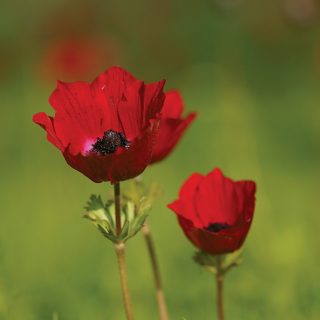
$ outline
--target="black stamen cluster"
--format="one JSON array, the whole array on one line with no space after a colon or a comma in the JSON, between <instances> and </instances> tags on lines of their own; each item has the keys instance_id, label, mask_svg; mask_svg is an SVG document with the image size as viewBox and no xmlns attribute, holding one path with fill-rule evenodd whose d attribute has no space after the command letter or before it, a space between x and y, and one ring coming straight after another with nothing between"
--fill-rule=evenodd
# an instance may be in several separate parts
<instances>
[{"instance_id":1,"label":"black stamen cluster","mask_svg":"<svg viewBox=\"0 0 320 320\"><path fill-rule=\"evenodd\" d=\"M130 143L122 132L117 132L113 130L109 130L104 132L104 136L101 138L97 138L97 140L92 146L92 147L91 151L95 152L99 154L104 155L114 153L117 149L119 147L123 147L127 149L130 147Z\"/></svg>"},{"instance_id":2,"label":"black stamen cluster","mask_svg":"<svg viewBox=\"0 0 320 320\"><path fill-rule=\"evenodd\" d=\"M211 223L211 225L210 223L206 229L207 230L211 232L218 232L222 230L230 228L230 225L226 223Z\"/></svg>"}]
</instances>

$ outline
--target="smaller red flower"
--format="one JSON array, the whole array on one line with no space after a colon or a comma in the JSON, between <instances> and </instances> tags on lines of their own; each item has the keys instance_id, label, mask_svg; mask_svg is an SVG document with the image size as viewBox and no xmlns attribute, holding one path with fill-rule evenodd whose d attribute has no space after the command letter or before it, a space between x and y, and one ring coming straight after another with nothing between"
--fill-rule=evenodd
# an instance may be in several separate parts
<instances>
[{"instance_id":1,"label":"smaller red flower","mask_svg":"<svg viewBox=\"0 0 320 320\"><path fill-rule=\"evenodd\" d=\"M184 106L182 99L178 91L173 90L165 93L165 100L164 105L162 111L162 115L160 123L159 131L157 136L155 145L153 150L152 161L151 163L155 163L160 161L164 159L174 148L177 144L181 138L185 131L196 117L196 113L190 113L187 117L183 118L182 117Z\"/></svg>"},{"instance_id":2,"label":"smaller red flower","mask_svg":"<svg viewBox=\"0 0 320 320\"><path fill-rule=\"evenodd\" d=\"M67 163L73 168L79 171L95 182L109 181L113 183L129 179L141 174L150 163L152 156L152 151L158 129L159 117L165 97L163 91L164 81L147 84L135 78L127 71L119 67L111 67L95 79L92 83L82 82L66 83L58 82L57 87L48 100L56 112L53 118L42 112L33 115L33 121L46 130L48 141L61 151Z\"/></svg>"},{"instance_id":3,"label":"smaller red flower","mask_svg":"<svg viewBox=\"0 0 320 320\"><path fill-rule=\"evenodd\" d=\"M223 254L235 251L241 247L249 230L253 216L255 204L255 197L256 185L254 181L234 181L224 176L220 169L216 168L206 176L196 173L190 176L181 188L178 199L167 206L177 214L179 223L185 234L194 245L204 252L211 254Z\"/></svg>"}]
</instances>

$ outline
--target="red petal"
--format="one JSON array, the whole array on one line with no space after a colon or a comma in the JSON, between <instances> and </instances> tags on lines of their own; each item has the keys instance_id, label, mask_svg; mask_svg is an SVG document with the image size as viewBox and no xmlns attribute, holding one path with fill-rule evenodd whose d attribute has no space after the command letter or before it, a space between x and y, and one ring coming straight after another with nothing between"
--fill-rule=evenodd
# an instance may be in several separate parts
<instances>
[{"instance_id":1,"label":"red petal","mask_svg":"<svg viewBox=\"0 0 320 320\"><path fill-rule=\"evenodd\" d=\"M112 118L106 115L106 104L102 105L103 101L98 98L94 99L91 89L89 84L84 82L68 83L59 82L56 89L49 98L50 103L56 111L54 121L56 133L58 137L66 148L66 146L70 145L70 152L76 154L84 151L83 148L86 141L91 139L93 140L102 135L106 126L110 128L111 122L105 123L102 119L106 120Z\"/></svg>"},{"instance_id":2,"label":"red petal","mask_svg":"<svg viewBox=\"0 0 320 320\"><path fill-rule=\"evenodd\" d=\"M129 179L141 174L150 162L152 150L157 129L157 124L158 120L154 120L150 125L143 133L143 134L134 140L128 150L122 150L122 152L102 156L100 155L90 154L86 156L81 154L73 155L67 150L64 154L66 160L70 166L79 171L95 182L109 181L116 182Z\"/></svg>"},{"instance_id":3,"label":"red petal","mask_svg":"<svg viewBox=\"0 0 320 320\"><path fill-rule=\"evenodd\" d=\"M104 90L105 98L111 102L109 104L118 115L118 119L122 125L122 129L116 130L124 132L129 140L134 139L147 124L148 126L148 121L156 116L161 110L163 104L164 98L163 88L165 81L162 81L145 85L140 81L134 78L130 73L119 67L114 67L109 69L101 75L92 83L92 87L98 91Z\"/></svg>"},{"instance_id":4,"label":"red petal","mask_svg":"<svg viewBox=\"0 0 320 320\"><path fill-rule=\"evenodd\" d=\"M194 206L194 198L195 192L199 184L204 178L201 174L197 173L193 173L187 180L183 185L179 193L179 199L168 205L169 208L173 210L176 214L185 218L191 221L197 227L202 227L201 221L200 221Z\"/></svg>"},{"instance_id":5,"label":"red petal","mask_svg":"<svg viewBox=\"0 0 320 320\"><path fill-rule=\"evenodd\" d=\"M184 104L181 96L179 92L175 90L174 90L167 92L165 95L165 100L164 105L162 109L162 114L163 118L180 118L182 115L184 107Z\"/></svg>"},{"instance_id":6,"label":"red petal","mask_svg":"<svg viewBox=\"0 0 320 320\"><path fill-rule=\"evenodd\" d=\"M143 107L144 109L143 118L144 120L145 118L146 124L149 119L155 118L157 114L161 111L165 98L164 91L163 93L163 88L165 84L165 80L145 85L143 95L144 106Z\"/></svg>"},{"instance_id":7,"label":"red petal","mask_svg":"<svg viewBox=\"0 0 320 320\"><path fill-rule=\"evenodd\" d=\"M141 96L141 92L143 89L143 82L137 81L130 86L129 86L124 94L124 99L119 103L118 107L118 111L121 121L123 129L127 139L131 140L138 136L143 128L143 123L142 119L143 113L143 101Z\"/></svg>"},{"instance_id":8,"label":"red petal","mask_svg":"<svg viewBox=\"0 0 320 320\"><path fill-rule=\"evenodd\" d=\"M240 223L245 222L251 222L253 215L255 207L255 202L256 184L254 181L244 180L242 181L237 181L236 184L236 188L238 196L237 198L238 200L238 207L242 214L239 220Z\"/></svg>"},{"instance_id":9,"label":"red petal","mask_svg":"<svg viewBox=\"0 0 320 320\"><path fill-rule=\"evenodd\" d=\"M180 225L188 239L198 248L202 251L213 255L220 254L224 254L235 251L241 247L245 239L249 229L250 224L245 224L240 228L236 228L232 227L228 229L218 232L211 232L200 228L196 228L191 221L181 216L178 216L178 220Z\"/></svg>"},{"instance_id":10,"label":"red petal","mask_svg":"<svg viewBox=\"0 0 320 320\"><path fill-rule=\"evenodd\" d=\"M224 254L235 251L241 247L246 237L246 235L249 229L246 225L243 229L232 230L232 228L225 230L225 232L219 232L215 233L202 229L197 231L196 235L197 237L199 247L204 251L213 255L218 254Z\"/></svg>"},{"instance_id":11,"label":"red petal","mask_svg":"<svg viewBox=\"0 0 320 320\"><path fill-rule=\"evenodd\" d=\"M159 132L157 137L155 146L153 151L152 162L153 163L163 160L174 148L180 140L185 131L193 121L196 117L196 113L190 113L185 119L181 119L163 118L160 122Z\"/></svg>"},{"instance_id":12,"label":"red petal","mask_svg":"<svg viewBox=\"0 0 320 320\"><path fill-rule=\"evenodd\" d=\"M120 154L114 160L109 170L110 174L110 181L115 182L125 180L136 177L137 175L141 174L150 163L152 154L152 149L155 142L156 135L158 130L159 123L159 119L154 119L150 121L150 125L144 130L143 134L136 138L132 144L132 145L127 151Z\"/></svg>"},{"instance_id":13,"label":"red petal","mask_svg":"<svg viewBox=\"0 0 320 320\"><path fill-rule=\"evenodd\" d=\"M98 76L92 83L92 87L96 89L104 90L107 97L111 98L116 107L122 99L123 95L126 90L126 88L136 81L138 81L132 74L120 67L116 66L110 68L103 73Z\"/></svg>"},{"instance_id":14,"label":"red petal","mask_svg":"<svg viewBox=\"0 0 320 320\"><path fill-rule=\"evenodd\" d=\"M33 116L33 122L34 122L42 127L47 133L47 138L49 142L50 142L60 150L63 151L64 149L62 144L58 138L57 138L54 127L54 122L53 118L48 116L48 115L43 112L41 112L34 115Z\"/></svg>"},{"instance_id":15,"label":"red petal","mask_svg":"<svg viewBox=\"0 0 320 320\"><path fill-rule=\"evenodd\" d=\"M238 207L238 197L235 186L235 182L228 178L224 177L220 169L216 168L204 178L200 184L195 197L195 204L198 212L203 222L203 227L207 227L211 223L227 223L232 226L241 214L241 212Z\"/></svg>"}]
</instances>

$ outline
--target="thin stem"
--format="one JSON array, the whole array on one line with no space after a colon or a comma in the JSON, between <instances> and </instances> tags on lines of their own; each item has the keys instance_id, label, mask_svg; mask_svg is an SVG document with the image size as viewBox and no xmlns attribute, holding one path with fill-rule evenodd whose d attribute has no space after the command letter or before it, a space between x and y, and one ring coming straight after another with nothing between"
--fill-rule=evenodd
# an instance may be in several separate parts
<instances>
[{"instance_id":1,"label":"thin stem","mask_svg":"<svg viewBox=\"0 0 320 320\"><path fill-rule=\"evenodd\" d=\"M158 307L160 318L162 320L168 320L169 318L163 290L162 288L162 284L159 267L156 255L154 244L150 230L148 225L145 221L144 227L143 225L142 231L146 242L151 263L154 278L156 290L156 296Z\"/></svg>"},{"instance_id":2,"label":"thin stem","mask_svg":"<svg viewBox=\"0 0 320 320\"><path fill-rule=\"evenodd\" d=\"M132 305L129 291L127 273L125 261L125 244L121 241L115 244L115 248L118 260L120 279L124 306L127 318L127 320L134 320ZM120 235L121 231L121 214L120 191L120 183L116 182L114 185L114 198L115 208L116 230L116 236Z\"/></svg>"},{"instance_id":3,"label":"thin stem","mask_svg":"<svg viewBox=\"0 0 320 320\"><path fill-rule=\"evenodd\" d=\"M218 320L224 320L224 316L223 299L223 284L224 276L222 266L222 260L220 255L216 256L217 262L216 283L216 287L217 289L216 296L216 302L217 308Z\"/></svg>"},{"instance_id":4,"label":"thin stem","mask_svg":"<svg viewBox=\"0 0 320 320\"><path fill-rule=\"evenodd\" d=\"M117 181L114 185L114 195L115 209L116 227L116 233L118 236L121 232L121 213L120 194L120 183L118 182Z\"/></svg>"},{"instance_id":5,"label":"thin stem","mask_svg":"<svg viewBox=\"0 0 320 320\"><path fill-rule=\"evenodd\" d=\"M123 300L125 310L127 318L127 320L134 320L132 305L130 296L129 292L127 274L125 262L125 247L124 243L120 242L116 244L115 243L115 248L118 260L120 278L122 290Z\"/></svg>"}]
</instances>

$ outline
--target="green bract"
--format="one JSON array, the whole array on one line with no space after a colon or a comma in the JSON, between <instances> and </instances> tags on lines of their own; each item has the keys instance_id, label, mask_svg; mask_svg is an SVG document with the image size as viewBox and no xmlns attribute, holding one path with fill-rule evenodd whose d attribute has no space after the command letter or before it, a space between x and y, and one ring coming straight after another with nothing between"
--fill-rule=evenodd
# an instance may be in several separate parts
<instances>
[{"instance_id":1,"label":"green bract","mask_svg":"<svg viewBox=\"0 0 320 320\"><path fill-rule=\"evenodd\" d=\"M196 251L193 257L194 261L207 270L212 273L217 274L218 268L220 268L219 272L220 271L223 274L227 273L230 269L237 266L241 264L242 260L242 251L241 249L239 250L229 254L223 255L213 255L206 253L202 251ZM219 263L217 259L218 256L221 261L221 265L219 265Z\"/></svg>"},{"instance_id":2,"label":"green bract","mask_svg":"<svg viewBox=\"0 0 320 320\"><path fill-rule=\"evenodd\" d=\"M92 195L87 203L86 210L84 217L90 220L106 238L115 243L124 242L134 236L142 227L147 217L149 206L140 206L140 208L137 212L134 202L129 200L122 201L121 214L121 231L117 236L115 225L115 208L114 201L110 200L105 203L102 201L101 196Z\"/></svg>"}]
</instances>

